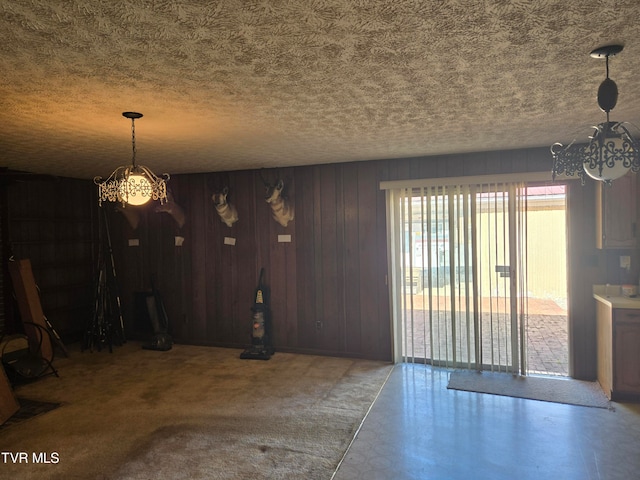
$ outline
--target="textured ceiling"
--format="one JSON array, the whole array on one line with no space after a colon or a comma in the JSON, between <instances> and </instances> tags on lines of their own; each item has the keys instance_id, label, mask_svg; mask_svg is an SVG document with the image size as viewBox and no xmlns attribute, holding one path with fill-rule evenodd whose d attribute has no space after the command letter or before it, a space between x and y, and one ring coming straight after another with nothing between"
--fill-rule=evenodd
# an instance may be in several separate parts
<instances>
[{"instance_id":1,"label":"textured ceiling","mask_svg":"<svg viewBox=\"0 0 640 480\"><path fill-rule=\"evenodd\" d=\"M0 167L83 178L109 174L117 165L131 163L130 121L122 117L122 111L139 111L145 116L136 122L137 160L157 172L190 173L546 146L558 140L569 141L577 128L605 120L594 99L605 72L604 61L589 57L592 48L612 43L622 43L626 49L610 61L610 72L621 93L612 119L640 123L640 2L636 0L476 0L421 1L415 0L232 0L213 2L166 0L93 1L89 0L0 0Z\"/></svg>"}]
</instances>

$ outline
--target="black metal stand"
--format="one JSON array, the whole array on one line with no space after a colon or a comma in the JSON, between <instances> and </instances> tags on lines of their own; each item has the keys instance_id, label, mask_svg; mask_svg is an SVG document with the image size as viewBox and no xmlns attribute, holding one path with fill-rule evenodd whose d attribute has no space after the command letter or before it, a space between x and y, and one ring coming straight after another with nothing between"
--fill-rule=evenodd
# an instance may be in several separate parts
<instances>
[{"instance_id":1,"label":"black metal stand","mask_svg":"<svg viewBox=\"0 0 640 480\"><path fill-rule=\"evenodd\" d=\"M98 351L107 346L111 353L113 345L122 345L125 341L124 326L120 298L118 290L116 273L111 240L106 212L102 209L102 220L99 224L99 248L94 313L86 327L82 346L82 350L88 349L92 352L95 347Z\"/></svg>"}]
</instances>

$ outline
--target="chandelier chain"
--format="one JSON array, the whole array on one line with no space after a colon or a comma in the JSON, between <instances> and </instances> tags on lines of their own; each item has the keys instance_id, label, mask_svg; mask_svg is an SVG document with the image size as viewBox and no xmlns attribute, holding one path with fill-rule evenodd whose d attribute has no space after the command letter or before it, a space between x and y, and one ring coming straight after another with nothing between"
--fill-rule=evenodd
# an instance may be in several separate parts
<instances>
[{"instance_id":1,"label":"chandelier chain","mask_svg":"<svg viewBox=\"0 0 640 480\"><path fill-rule=\"evenodd\" d=\"M132 164L135 169L136 163L136 149L135 128L135 119L133 118L131 119L132 123L131 127L132 137Z\"/></svg>"}]
</instances>

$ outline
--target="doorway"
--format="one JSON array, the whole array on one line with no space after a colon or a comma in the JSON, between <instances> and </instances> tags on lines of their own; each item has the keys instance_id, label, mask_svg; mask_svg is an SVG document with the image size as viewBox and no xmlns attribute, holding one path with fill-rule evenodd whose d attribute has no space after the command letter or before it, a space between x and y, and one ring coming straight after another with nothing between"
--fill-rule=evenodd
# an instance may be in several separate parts
<instances>
[{"instance_id":1,"label":"doorway","mask_svg":"<svg viewBox=\"0 0 640 480\"><path fill-rule=\"evenodd\" d=\"M528 374L535 374L569 376L569 356L567 298L567 289L566 185L528 186L528 222L529 228L528 241L529 245L528 282L527 354Z\"/></svg>"},{"instance_id":2,"label":"doorway","mask_svg":"<svg viewBox=\"0 0 640 480\"><path fill-rule=\"evenodd\" d=\"M454 182L388 190L389 252L391 278L391 298L394 320L394 349L396 361L424 362L440 366L521 373L568 375L568 339L566 309L566 207L564 185L538 185L499 180L493 177L494 182L466 184Z\"/></svg>"}]
</instances>

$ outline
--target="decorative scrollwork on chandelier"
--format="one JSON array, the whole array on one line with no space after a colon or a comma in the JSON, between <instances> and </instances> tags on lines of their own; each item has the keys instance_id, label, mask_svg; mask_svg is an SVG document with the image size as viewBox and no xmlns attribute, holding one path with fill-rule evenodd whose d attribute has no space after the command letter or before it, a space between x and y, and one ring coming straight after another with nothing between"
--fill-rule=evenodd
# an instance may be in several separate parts
<instances>
[{"instance_id":1,"label":"decorative scrollwork on chandelier","mask_svg":"<svg viewBox=\"0 0 640 480\"><path fill-rule=\"evenodd\" d=\"M120 202L124 208L127 205L142 205L151 200L165 202L167 198L167 190L166 183L170 178L169 174L165 173L158 177L145 165L136 165L135 120L143 117L142 113L132 112L123 112L123 116L132 120L132 164L128 166L120 166L104 181L101 176L94 177L94 182L98 187L98 199L101 207L104 201L113 202Z\"/></svg>"},{"instance_id":2,"label":"decorative scrollwork on chandelier","mask_svg":"<svg viewBox=\"0 0 640 480\"><path fill-rule=\"evenodd\" d=\"M609 184L614 180L623 176L630 170L634 172L640 171L640 144L629 130L634 126L627 122L616 122L610 120L610 112L617 103L618 91L616 83L609 76L609 57L616 55L624 48L620 45L610 45L593 50L590 55L595 58L606 58L606 78L601 84L598 91L598 103L602 111L606 113L606 121L595 126L587 141L582 142L576 139L566 146L558 142L551 145L551 151L553 158L553 166L552 175L554 179L560 175L571 177L578 175L584 185L587 176L599 181Z\"/></svg>"}]
</instances>

